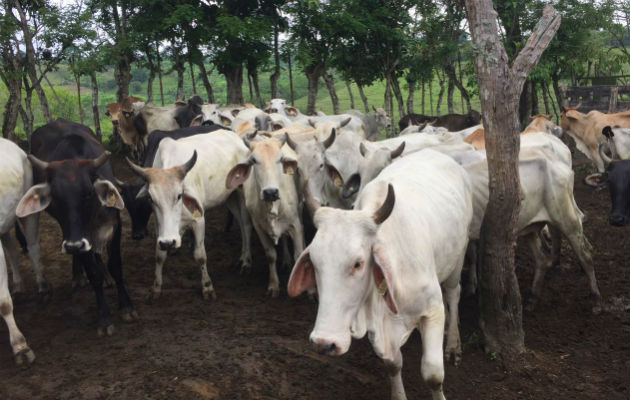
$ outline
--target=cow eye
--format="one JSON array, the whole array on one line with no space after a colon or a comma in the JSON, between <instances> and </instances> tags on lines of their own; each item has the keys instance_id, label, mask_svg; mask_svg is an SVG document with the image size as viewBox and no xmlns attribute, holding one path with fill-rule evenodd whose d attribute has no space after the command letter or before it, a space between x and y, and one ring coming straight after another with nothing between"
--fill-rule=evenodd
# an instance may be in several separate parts
<instances>
[{"instance_id":1,"label":"cow eye","mask_svg":"<svg viewBox=\"0 0 630 400\"><path fill-rule=\"evenodd\" d=\"M363 265L363 262L359 261L356 261L353 266L353 271L359 270Z\"/></svg>"},{"instance_id":2,"label":"cow eye","mask_svg":"<svg viewBox=\"0 0 630 400\"><path fill-rule=\"evenodd\" d=\"M178 201L181 200L182 196L181 192L179 195L178 193L177 199Z\"/></svg>"},{"instance_id":3,"label":"cow eye","mask_svg":"<svg viewBox=\"0 0 630 400\"><path fill-rule=\"evenodd\" d=\"M324 164L322 162L319 166L319 169L323 169L324 168Z\"/></svg>"}]
</instances>

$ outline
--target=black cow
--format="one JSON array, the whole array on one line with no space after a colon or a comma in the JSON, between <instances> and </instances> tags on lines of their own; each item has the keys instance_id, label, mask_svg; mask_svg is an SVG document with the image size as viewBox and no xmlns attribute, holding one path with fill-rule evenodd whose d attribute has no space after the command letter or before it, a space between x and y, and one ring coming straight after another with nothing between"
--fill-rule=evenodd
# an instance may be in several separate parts
<instances>
[{"instance_id":1,"label":"black cow","mask_svg":"<svg viewBox=\"0 0 630 400\"><path fill-rule=\"evenodd\" d=\"M98 334L112 335L114 328L110 318L110 312L103 295L103 263L102 256L106 251L108 258L107 267L116 284L122 317L126 321L135 320L137 316L123 282L120 248L121 234L121 223L119 211L125 206L114 184L114 176L108 160L110 153L105 151L88 127L62 119L58 119L35 130L32 135L30 160L33 166L34 180L37 184L27 191L18 205L16 213L20 218L46 209L59 223L63 234L62 252L72 254L73 274L83 267L96 295L98 311Z\"/></svg>"},{"instance_id":2,"label":"black cow","mask_svg":"<svg viewBox=\"0 0 630 400\"><path fill-rule=\"evenodd\" d=\"M143 238L147 235L147 227L150 216L152 212L152 207L147 196L136 200L137 194L145 183L141 178L137 178L131 183L117 182L121 188L121 193L130 216L132 224L132 239L139 240ZM176 140L182 138L199 134L203 134L226 128L217 124L204 125L178 129L171 131L167 131L155 130L149 135L147 147L142 162L142 167L151 167L153 163L160 141L166 137L172 138Z\"/></svg>"},{"instance_id":3,"label":"black cow","mask_svg":"<svg viewBox=\"0 0 630 400\"><path fill-rule=\"evenodd\" d=\"M481 120L481 114L475 110L471 110L468 114L449 114L441 116L428 116L420 114L408 114L399 121L400 130L402 130L411 124L412 125L418 125L427 122L436 127L443 127L450 131L459 131L479 124Z\"/></svg>"},{"instance_id":4,"label":"black cow","mask_svg":"<svg viewBox=\"0 0 630 400\"><path fill-rule=\"evenodd\" d=\"M613 160L608 164L606 172L601 174L600 183L608 183L611 201L611 210L609 216L609 224L615 226L623 226L627 224L630 218L630 160Z\"/></svg>"}]
</instances>

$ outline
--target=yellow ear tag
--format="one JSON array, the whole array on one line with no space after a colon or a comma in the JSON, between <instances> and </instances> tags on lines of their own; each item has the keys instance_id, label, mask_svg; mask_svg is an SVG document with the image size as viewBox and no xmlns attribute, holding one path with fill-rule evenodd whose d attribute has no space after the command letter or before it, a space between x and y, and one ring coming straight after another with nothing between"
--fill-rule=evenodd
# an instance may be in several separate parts
<instances>
[{"instance_id":1,"label":"yellow ear tag","mask_svg":"<svg viewBox=\"0 0 630 400\"><path fill-rule=\"evenodd\" d=\"M115 194L110 192L107 198L106 205L109 207L114 207L116 203L116 199L117 201Z\"/></svg>"},{"instance_id":2,"label":"yellow ear tag","mask_svg":"<svg viewBox=\"0 0 630 400\"><path fill-rule=\"evenodd\" d=\"M197 209L196 208L192 215L194 219L195 218L196 219L201 217L201 214L199 210Z\"/></svg>"},{"instance_id":3,"label":"yellow ear tag","mask_svg":"<svg viewBox=\"0 0 630 400\"><path fill-rule=\"evenodd\" d=\"M337 175L334 179L334 184L338 187L342 187L343 185L342 179L338 176Z\"/></svg>"},{"instance_id":4,"label":"yellow ear tag","mask_svg":"<svg viewBox=\"0 0 630 400\"><path fill-rule=\"evenodd\" d=\"M33 197L34 200L39 200L39 195L38 194L34 194Z\"/></svg>"},{"instance_id":5,"label":"yellow ear tag","mask_svg":"<svg viewBox=\"0 0 630 400\"><path fill-rule=\"evenodd\" d=\"M288 166L286 169L286 174L292 175L294 174L294 170L292 166Z\"/></svg>"}]
</instances>

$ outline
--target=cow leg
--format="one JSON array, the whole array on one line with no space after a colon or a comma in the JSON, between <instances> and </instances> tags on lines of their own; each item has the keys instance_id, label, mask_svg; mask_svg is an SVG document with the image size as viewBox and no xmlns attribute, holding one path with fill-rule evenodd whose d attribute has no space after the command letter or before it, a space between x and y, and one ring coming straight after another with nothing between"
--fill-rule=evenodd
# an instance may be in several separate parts
<instances>
[{"instance_id":1,"label":"cow leg","mask_svg":"<svg viewBox=\"0 0 630 400\"><path fill-rule=\"evenodd\" d=\"M541 297L545 274L552 265L552 260L548 257L545 254L542 250L542 245L539 232L532 232L527 235L525 239L533 256L535 264L535 271L531 290L532 294L526 306L527 311L533 311L538 300Z\"/></svg>"},{"instance_id":2,"label":"cow leg","mask_svg":"<svg viewBox=\"0 0 630 400\"><path fill-rule=\"evenodd\" d=\"M103 285L103 279L102 268L98 267L95 255L92 250L88 252L72 256L74 257L78 257L83 265L87 276L95 292L99 317L98 324L98 328L97 332L99 336L107 335L110 336L114 333L114 327L111 321L109 308L104 298Z\"/></svg>"},{"instance_id":3,"label":"cow leg","mask_svg":"<svg viewBox=\"0 0 630 400\"><path fill-rule=\"evenodd\" d=\"M552 266L556 266L559 265L561 253L561 248L562 238L561 231L553 225L548 225L551 236L551 246L552 246L551 250Z\"/></svg>"},{"instance_id":4,"label":"cow leg","mask_svg":"<svg viewBox=\"0 0 630 400\"><path fill-rule=\"evenodd\" d=\"M17 243L9 231L0 236L4 250L6 254L6 262L10 267L12 271L13 277L13 290L14 296L21 296L24 292L24 285L19 268L17 247Z\"/></svg>"},{"instance_id":5,"label":"cow leg","mask_svg":"<svg viewBox=\"0 0 630 400\"><path fill-rule=\"evenodd\" d=\"M429 310L421 319L419 326L422 339L423 353L421 363L421 372L424 382L428 385L432 392L432 400L445 400L442 389L442 385L444 378L444 371L442 347L443 341L445 317L443 303L439 302L430 306Z\"/></svg>"},{"instance_id":6,"label":"cow leg","mask_svg":"<svg viewBox=\"0 0 630 400\"><path fill-rule=\"evenodd\" d=\"M199 265L201 276L202 295L205 300L216 299L216 294L207 270L207 261L204 243L205 231L205 218L198 218L191 223L195 241L194 258Z\"/></svg>"},{"instance_id":7,"label":"cow leg","mask_svg":"<svg viewBox=\"0 0 630 400\"><path fill-rule=\"evenodd\" d=\"M167 256L167 252L160 249L158 242L156 240L156 256L155 277L153 285L148 295L147 300L156 300L161 297L163 279L162 281L162 274L163 266Z\"/></svg>"},{"instance_id":8,"label":"cow leg","mask_svg":"<svg viewBox=\"0 0 630 400\"><path fill-rule=\"evenodd\" d=\"M269 266L269 279L267 291L267 295L275 298L279 296L279 277L278 277L276 264L277 260L277 254L274 243L267 235L264 231L257 229L258 236L265 251L266 256Z\"/></svg>"},{"instance_id":9,"label":"cow leg","mask_svg":"<svg viewBox=\"0 0 630 400\"><path fill-rule=\"evenodd\" d=\"M38 231L39 225L39 212L22 219L21 222L24 229L25 238L27 245L28 255L34 267L40 300L45 303L49 301L51 296L52 290L50 285L46 279L44 273L44 267L41 261L40 244Z\"/></svg>"},{"instance_id":10,"label":"cow leg","mask_svg":"<svg viewBox=\"0 0 630 400\"><path fill-rule=\"evenodd\" d=\"M10 342L16 364L20 365L24 363L32 363L35 358L34 352L29 347L23 335L16 324L13 313L13 303L9 292L8 281L8 273L5 261L4 253L0 244L0 314L6 323L9 331Z\"/></svg>"},{"instance_id":11,"label":"cow leg","mask_svg":"<svg viewBox=\"0 0 630 400\"><path fill-rule=\"evenodd\" d=\"M231 213L235 216L238 222L241 234L242 244L241 254L239 262L241 270L240 272L243 273L250 270L252 262L251 253L251 240L252 226L250 217L245 205L244 197L241 190L237 189L231 194L226 202L226 204Z\"/></svg>"},{"instance_id":12,"label":"cow leg","mask_svg":"<svg viewBox=\"0 0 630 400\"><path fill-rule=\"evenodd\" d=\"M591 251L590 251L592 247L583 233L582 229L572 230L570 235L566 235L568 240L578 259L582 268L587 276L589 281L590 290L593 298L593 306L592 311L594 314L598 314L602 311L601 296L596 279L592 260Z\"/></svg>"},{"instance_id":13,"label":"cow leg","mask_svg":"<svg viewBox=\"0 0 630 400\"><path fill-rule=\"evenodd\" d=\"M131 300L125 287L123 279L120 243L121 237L121 224L119 220L112 239L108 248L108 263L107 267L115 283L117 291L119 307L123 321L128 322L138 319L138 315L134 308ZM101 257L97 255L99 261ZM102 259L100 263L102 266Z\"/></svg>"},{"instance_id":14,"label":"cow leg","mask_svg":"<svg viewBox=\"0 0 630 400\"><path fill-rule=\"evenodd\" d=\"M466 257L468 268L468 279L465 292L465 295L475 295L478 285L477 269L478 263L478 240L470 240L466 252Z\"/></svg>"},{"instance_id":15,"label":"cow leg","mask_svg":"<svg viewBox=\"0 0 630 400\"><path fill-rule=\"evenodd\" d=\"M72 276L73 274L72 283L72 287L73 291L79 288L86 287L87 283L80 260L78 257L73 257L72 262Z\"/></svg>"},{"instance_id":16,"label":"cow leg","mask_svg":"<svg viewBox=\"0 0 630 400\"><path fill-rule=\"evenodd\" d=\"M460 257L456 265L456 268L447 279L443 282L442 286L444 295L444 301L447 306L448 311L447 338L445 350L445 355L447 360L452 360L453 364L457 366L461 361L462 351L459 330L459 304L461 293L461 287L460 283L461 277L461 271L466 255L465 251Z\"/></svg>"},{"instance_id":17,"label":"cow leg","mask_svg":"<svg viewBox=\"0 0 630 400\"><path fill-rule=\"evenodd\" d=\"M385 364L388 374L390 380L391 394L391 400L405 400L407 399L403 383L402 378L401 372L403 364L403 357L399 348L394 355L394 360L386 360Z\"/></svg>"}]
</instances>

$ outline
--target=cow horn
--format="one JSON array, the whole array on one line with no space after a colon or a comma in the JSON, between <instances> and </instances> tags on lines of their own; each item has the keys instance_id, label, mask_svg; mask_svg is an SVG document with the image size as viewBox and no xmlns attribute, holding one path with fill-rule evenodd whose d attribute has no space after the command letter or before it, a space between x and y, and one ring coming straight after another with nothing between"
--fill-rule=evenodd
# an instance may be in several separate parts
<instances>
[{"instance_id":1,"label":"cow horn","mask_svg":"<svg viewBox=\"0 0 630 400\"><path fill-rule=\"evenodd\" d=\"M93 167L96 169L101 167L108 160L112 153L108 151L104 151L100 156L93 160Z\"/></svg>"},{"instance_id":2,"label":"cow horn","mask_svg":"<svg viewBox=\"0 0 630 400\"><path fill-rule=\"evenodd\" d=\"M324 148L326 149L330 147L334 142L336 137L336 130L337 129L333 128L330 135L323 143Z\"/></svg>"},{"instance_id":3,"label":"cow horn","mask_svg":"<svg viewBox=\"0 0 630 400\"><path fill-rule=\"evenodd\" d=\"M139 176L146 181L150 180L149 179L149 175L145 172L144 168L141 167L132 162L128 157L124 157L127 163L134 173L135 173Z\"/></svg>"},{"instance_id":4,"label":"cow horn","mask_svg":"<svg viewBox=\"0 0 630 400\"><path fill-rule=\"evenodd\" d=\"M193 168L197 160L197 152L195 149L192 156L185 164L182 165L183 173L184 171L184 176Z\"/></svg>"},{"instance_id":5,"label":"cow horn","mask_svg":"<svg viewBox=\"0 0 630 400\"><path fill-rule=\"evenodd\" d=\"M286 136L282 136L279 138L278 139L280 143L280 147L284 146L284 145L286 142Z\"/></svg>"},{"instance_id":6,"label":"cow horn","mask_svg":"<svg viewBox=\"0 0 630 400\"><path fill-rule=\"evenodd\" d=\"M297 143L291 139L291 138L288 133L288 132L285 131L285 140L287 144L292 150L297 151Z\"/></svg>"},{"instance_id":7,"label":"cow horn","mask_svg":"<svg viewBox=\"0 0 630 400\"><path fill-rule=\"evenodd\" d=\"M367 152L367 148L365 146L363 142L361 142L359 146L360 153L362 157L366 157Z\"/></svg>"},{"instance_id":8,"label":"cow horn","mask_svg":"<svg viewBox=\"0 0 630 400\"><path fill-rule=\"evenodd\" d=\"M28 158L35 169L37 169L43 171L48 167L49 163L41 160L29 153Z\"/></svg>"},{"instance_id":9,"label":"cow horn","mask_svg":"<svg viewBox=\"0 0 630 400\"><path fill-rule=\"evenodd\" d=\"M405 146L405 141L403 141L399 146L397 149L393 150L390 154L391 159L394 159L398 157L403 153Z\"/></svg>"},{"instance_id":10,"label":"cow horn","mask_svg":"<svg viewBox=\"0 0 630 400\"><path fill-rule=\"evenodd\" d=\"M310 189L309 182L308 178L304 184L303 192L304 196L304 200L307 207L312 217L314 215L317 210L321 207L321 204L314 198Z\"/></svg>"},{"instance_id":11,"label":"cow horn","mask_svg":"<svg viewBox=\"0 0 630 400\"><path fill-rule=\"evenodd\" d=\"M249 133L244 135L242 139L244 143L248 149L251 149L250 141L254 139L258 132L258 130L256 130L252 133Z\"/></svg>"},{"instance_id":12,"label":"cow horn","mask_svg":"<svg viewBox=\"0 0 630 400\"><path fill-rule=\"evenodd\" d=\"M349 117L347 118L340 123L339 128L343 128L344 127L351 121L351 117Z\"/></svg>"},{"instance_id":13,"label":"cow horn","mask_svg":"<svg viewBox=\"0 0 630 400\"><path fill-rule=\"evenodd\" d=\"M393 209L395 202L395 195L393 187L391 183L388 185L388 189L386 198L384 202L381 206L373 215L373 219L376 224L379 225L385 221L390 215Z\"/></svg>"},{"instance_id":14,"label":"cow horn","mask_svg":"<svg viewBox=\"0 0 630 400\"><path fill-rule=\"evenodd\" d=\"M604 151L603 150L604 143L599 143L598 147L598 151L600 156L604 162L605 166L606 165L612 162L612 158L608 157ZM611 148L611 152L612 154L612 150Z\"/></svg>"},{"instance_id":15,"label":"cow horn","mask_svg":"<svg viewBox=\"0 0 630 400\"><path fill-rule=\"evenodd\" d=\"M309 118L308 121L309 125L314 128L315 128L315 122L313 120Z\"/></svg>"}]
</instances>

